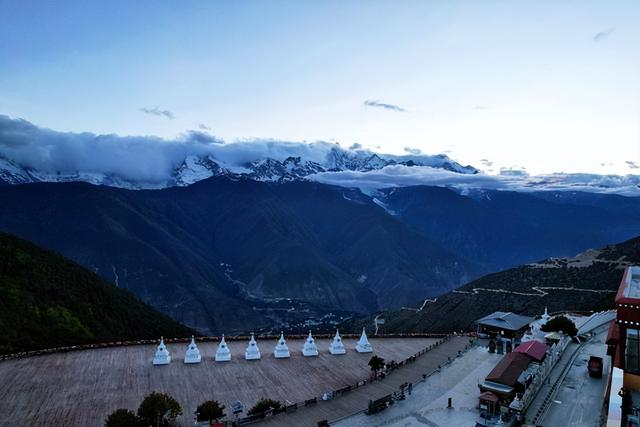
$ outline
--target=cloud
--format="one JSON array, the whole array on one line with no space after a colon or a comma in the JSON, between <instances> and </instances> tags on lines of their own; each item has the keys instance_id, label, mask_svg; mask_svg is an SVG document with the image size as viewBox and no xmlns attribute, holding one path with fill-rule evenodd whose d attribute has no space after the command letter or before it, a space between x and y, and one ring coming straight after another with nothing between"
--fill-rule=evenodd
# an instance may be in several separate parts
<instances>
[{"instance_id":1,"label":"cloud","mask_svg":"<svg viewBox=\"0 0 640 427\"><path fill-rule=\"evenodd\" d=\"M579 191L640 196L640 175L628 175L624 176L612 175L582 174L550 174L534 176L529 176L524 170L519 173L514 170L498 175L488 175L483 173L473 174L461 174L438 168L426 167L409 167L402 165L393 165L369 172L347 171L318 173L308 178L322 183L353 188L359 188L366 193L372 194L378 189L405 186L426 185L452 188L464 192L474 189L504 190L525 192L550 190L559 191Z\"/></svg>"},{"instance_id":2,"label":"cloud","mask_svg":"<svg viewBox=\"0 0 640 427\"><path fill-rule=\"evenodd\" d=\"M419 155L423 152L418 148L404 147L404 151L407 153L414 155Z\"/></svg>"},{"instance_id":3,"label":"cloud","mask_svg":"<svg viewBox=\"0 0 640 427\"><path fill-rule=\"evenodd\" d=\"M489 167L493 166L493 162L487 159L481 159L480 162L483 166Z\"/></svg>"},{"instance_id":4,"label":"cloud","mask_svg":"<svg viewBox=\"0 0 640 427\"><path fill-rule=\"evenodd\" d=\"M157 107L151 108L150 108L143 107L138 110L146 114L164 117L172 120L176 117L175 116L171 111L167 110L162 110Z\"/></svg>"},{"instance_id":5,"label":"cloud","mask_svg":"<svg viewBox=\"0 0 640 427\"><path fill-rule=\"evenodd\" d=\"M614 32L615 29L616 28L612 27L605 30L601 31L597 33L593 36L593 41L595 42L599 42L608 37Z\"/></svg>"},{"instance_id":6,"label":"cloud","mask_svg":"<svg viewBox=\"0 0 640 427\"><path fill-rule=\"evenodd\" d=\"M636 169L640 168L640 166L637 162L629 161L625 161L625 162L631 170L632 169Z\"/></svg>"},{"instance_id":7,"label":"cloud","mask_svg":"<svg viewBox=\"0 0 640 427\"><path fill-rule=\"evenodd\" d=\"M349 150L358 150L363 148L362 144L358 143L353 143L349 148Z\"/></svg>"},{"instance_id":8,"label":"cloud","mask_svg":"<svg viewBox=\"0 0 640 427\"><path fill-rule=\"evenodd\" d=\"M224 141L221 139L219 139L214 136L207 133L194 130L188 130L185 138L186 142L191 142L201 144L224 144Z\"/></svg>"},{"instance_id":9,"label":"cloud","mask_svg":"<svg viewBox=\"0 0 640 427\"><path fill-rule=\"evenodd\" d=\"M393 111L400 112L406 112L407 110L397 105L385 103L380 102L376 100L367 100L365 101L364 102L364 106L369 107L381 108Z\"/></svg>"},{"instance_id":10,"label":"cloud","mask_svg":"<svg viewBox=\"0 0 640 427\"><path fill-rule=\"evenodd\" d=\"M477 105L472 109L475 111L481 111L488 110L489 108L489 107L481 105Z\"/></svg>"},{"instance_id":11,"label":"cloud","mask_svg":"<svg viewBox=\"0 0 640 427\"><path fill-rule=\"evenodd\" d=\"M211 131L212 129L204 124L199 124L198 127L201 130L207 131Z\"/></svg>"}]
</instances>

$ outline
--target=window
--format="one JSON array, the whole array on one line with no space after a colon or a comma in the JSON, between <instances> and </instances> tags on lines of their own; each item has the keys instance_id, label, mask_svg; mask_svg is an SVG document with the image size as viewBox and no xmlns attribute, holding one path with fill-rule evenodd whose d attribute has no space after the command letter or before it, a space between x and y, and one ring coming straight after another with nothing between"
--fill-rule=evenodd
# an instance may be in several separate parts
<instances>
[{"instance_id":1,"label":"window","mask_svg":"<svg viewBox=\"0 0 640 427\"><path fill-rule=\"evenodd\" d=\"M636 329L627 329L626 334L625 357L625 371L634 374L640 374L640 331Z\"/></svg>"}]
</instances>

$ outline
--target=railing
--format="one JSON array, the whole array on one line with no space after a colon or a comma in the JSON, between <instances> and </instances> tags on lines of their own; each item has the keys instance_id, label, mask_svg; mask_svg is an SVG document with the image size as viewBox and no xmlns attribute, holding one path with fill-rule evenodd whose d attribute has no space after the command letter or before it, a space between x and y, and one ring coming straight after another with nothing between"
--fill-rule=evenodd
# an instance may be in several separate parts
<instances>
[{"instance_id":1,"label":"railing","mask_svg":"<svg viewBox=\"0 0 640 427\"><path fill-rule=\"evenodd\" d=\"M120 347L142 345L158 344L158 339L144 339L142 340L125 340L109 342L82 344L14 353L10 354L0 355L0 361L7 360L59 353L103 348ZM379 335L374 338L446 338L447 334L413 333L406 333L404 334L393 334ZM196 342L219 342L221 337L213 336L196 337ZM250 335L225 336L225 340L230 341L249 341ZM164 338L165 343L183 343L188 344L192 338ZM255 336L262 340L270 340L277 341L280 335ZM333 332L328 334L320 334L314 335L315 338L322 339L332 339L334 336ZM297 334L295 335L288 335L286 339L307 339L307 334ZM340 334L344 338L351 338L356 339L360 337L360 334Z\"/></svg>"},{"instance_id":2,"label":"railing","mask_svg":"<svg viewBox=\"0 0 640 427\"><path fill-rule=\"evenodd\" d=\"M400 367L416 361L419 357L436 348L450 339L453 335L436 334L441 338L439 340L403 360L395 365L394 369L386 370L376 375L371 375L369 379L365 379L353 384L342 387L326 393L322 396L315 397L291 404L278 411L269 410L263 413L240 418L236 421L227 420L225 425L229 427L236 423L240 425L255 423L270 417L276 416L280 413L288 413L293 412L302 407L315 405L320 403L325 400L332 400L349 393L354 390L372 383L385 377L386 375ZM432 372L427 375L425 374L421 381L424 381L434 373ZM450 363L455 359L449 358L445 365ZM433 337L434 334L424 334ZM465 351L471 346L469 345L465 349ZM458 355L462 355L462 350ZM332 334L329 338L333 338ZM364 410L356 412L356 413L364 411Z\"/></svg>"},{"instance_id":3,"label":"railing","mask_svg":"<svg viewBox=\"0 0 640 427\"><path fill-rule=\"evenodd\" d=\"M552 345L545 359L535 374L531 383L527 388L520 400L521 404L521 412L524 412L535 398L540 388L541 388L548 376L562 356L566 348L571 341L571 337L565 336L557 343Z\"/></svg>"}]
</instances>

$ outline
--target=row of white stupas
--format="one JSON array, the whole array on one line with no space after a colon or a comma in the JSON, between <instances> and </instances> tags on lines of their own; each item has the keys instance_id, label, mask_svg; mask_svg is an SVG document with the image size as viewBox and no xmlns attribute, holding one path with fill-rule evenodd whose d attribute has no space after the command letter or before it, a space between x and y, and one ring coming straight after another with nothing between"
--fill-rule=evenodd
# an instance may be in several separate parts
<instances>
[{"instance_id":1,"label":"row of white stupas","mask_svg":"<svg viewBox=\"0 0 640 427\"><path fill-rule=\"evenodd\" d=\"M153 361L153 365L165 365L171 363L171 356L162 337L157 348ZM184 363L188 364L201 362L201 355L193 337L188 347L184 359ZM245 360L257 360L261 359L261 354L253 333L252 333L249 343L245 352ZM215 362L223 362L231 360L231 353L223 335L216 352L215 357ZM290 358L290 352L282 332L273 352L275 358ZM319 356L318 349L310 331L309 334L302 348L302 354L306 357ZM329 348L329 352L333 355L339 355L346 354L346 349L337 330ZM371 353L373 350L363 327L361 336L355 348L358 353Z\"/></svg>"}]
</instances>

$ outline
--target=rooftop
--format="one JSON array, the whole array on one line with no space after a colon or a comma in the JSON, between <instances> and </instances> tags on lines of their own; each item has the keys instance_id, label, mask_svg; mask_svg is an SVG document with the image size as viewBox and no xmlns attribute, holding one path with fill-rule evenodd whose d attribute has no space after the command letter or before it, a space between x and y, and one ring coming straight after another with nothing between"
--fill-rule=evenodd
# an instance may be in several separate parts
<instances>
[{"instance_id":1,"label":"rooftop","mask_svg":"<svg viewBox=\"0 0 640 427\"><path fill-rule=\"evenodd\" d=\"M640 266L628 266L626 269L615 299L616 304L640 304Z\"/></svg>"},{"instance_id":2,"label":"rooftop","mask_svg":"<svg viewBox=\"0 0 640 427\"><path fill-rule=\"evenodd\" d=\"M528 355L517 352L513 352L506 355L495 367L486 378L486 381L488 381L513 387L515 386L520 376L528 367L532 360Z\"/></svg>"},{"instance_id":3,"label":"rooftop","mask_svg":"<svg viewBox=\"0 0 640 427\"><path fill-rule=\"evenodd\" d=\"M507 330L517 331L527 326L534 321L534 318L520 315L510 312L500 312L498 311L484 317L476 321L476 323L487 326L490 326Z\"/></svg>"},{"instance_id":4,"label":"rooftop","mask_svg":"<svg viewBox=\"0 0 640 427\"><path fill-rule=\"evenodd\" d=\"M547 345L538 341L533 340L522 344L517 347L514 351L516 352L525 354L529 356L533 359L539 362L544 359L548 348Z\"/></svg>"}]
</instances>

